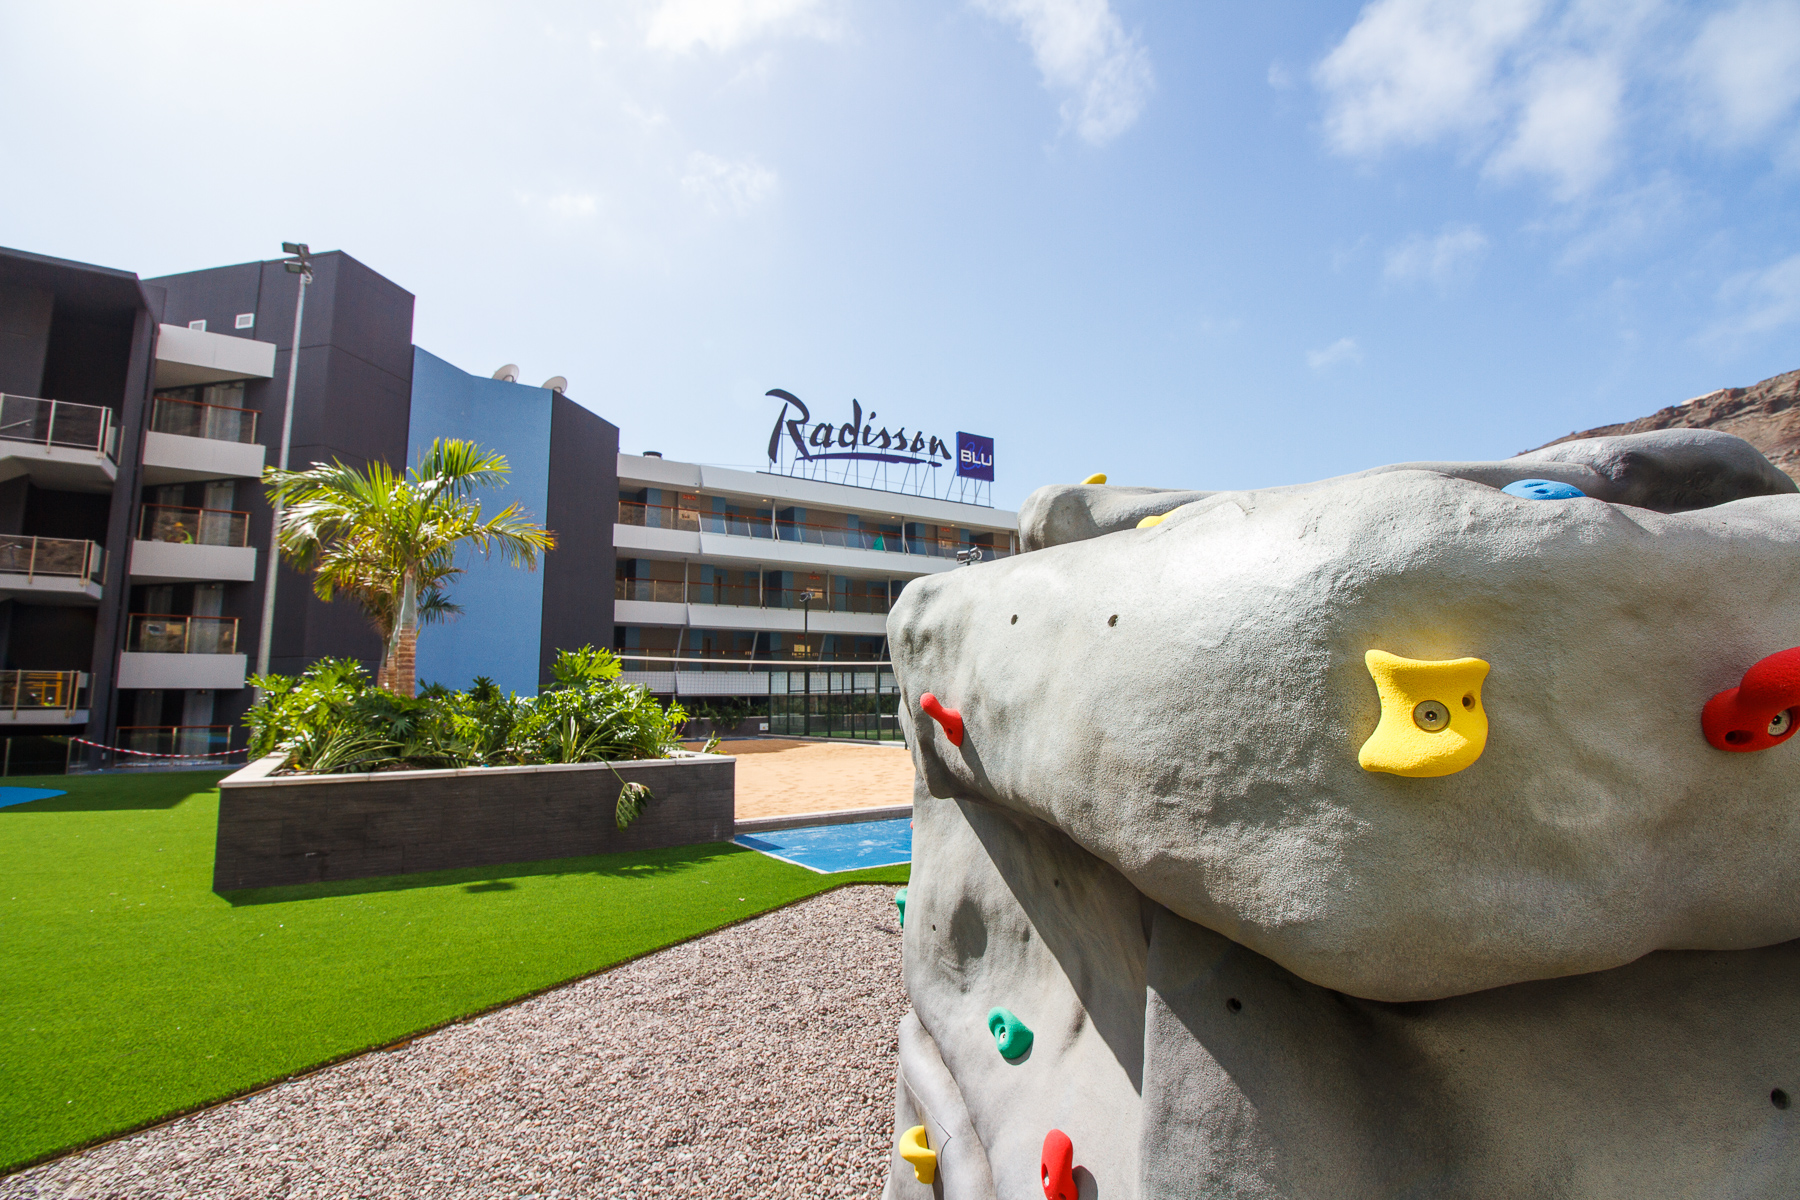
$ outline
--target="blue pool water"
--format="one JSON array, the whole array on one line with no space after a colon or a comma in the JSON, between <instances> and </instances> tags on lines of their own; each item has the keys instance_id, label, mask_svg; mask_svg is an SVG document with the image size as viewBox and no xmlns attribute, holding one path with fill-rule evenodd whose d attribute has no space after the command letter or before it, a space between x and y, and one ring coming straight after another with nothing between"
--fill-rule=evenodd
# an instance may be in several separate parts
<instances>
[{"instance_id":1,"label":"blue pool water","mask_svg":"<svg viewBox=\"0 0 1800 1200\"><path fill-rule=\"evenodd\" d=\"M68 794L61 790L24 787L6 786L0 788L0 808Z\"/></svg>"},{"instance_id":2,"label":"blue pool water","mask_svg":"<svg viewBox=\"0 0 1800 1200\"><path fill-rule=\"evenodd\" d=\"M906 863L911 859L911 823L909 817L888 820L806 827L738 836L735 843L820 873L834 873L849 870Z\"/></svg>"}]
</instances>

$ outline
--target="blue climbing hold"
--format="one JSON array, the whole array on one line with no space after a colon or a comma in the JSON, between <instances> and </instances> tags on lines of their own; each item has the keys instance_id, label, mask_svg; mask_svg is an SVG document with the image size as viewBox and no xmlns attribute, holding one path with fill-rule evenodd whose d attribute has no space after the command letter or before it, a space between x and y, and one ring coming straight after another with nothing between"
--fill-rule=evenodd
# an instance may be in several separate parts
<instances>
[{"instance_id":1,"label":"blue climbing hold","mask_svg":"<svg viewBox=\"0 0 1800 1200\"><path fill-rule=\"evenodd\" d=\"M908 895L908 888L902 887L894 895L894 902L898 910L900 926L904 928L905 913Z\"/></svg>"},{"instance_id":2,"label":"blue climbing hold","mask_svg":"<svg viewBox=\"0 0 1800 1200\"><path fill-rule=\"evenodd\" d=\"M1520 498L1534 500L1555 500L1583 498L1586 494L1579 489L1570 485L1554 481L1539 479L1522 479L1506 485L1502 490L1506 494Z\"/></svg>"},{"instance_id":3,"label":"blue climbing hold","mask_svg":"<svg viewBox=\"0 0 1800 1200\"><path fill-rule=\"evenodd\" d=\"M1018 1059L1030 1049L1034 1034L1017 1016L1005 1008L994 1007L988 1015L988 1026L1001 1055L1010 1061Z\"/></svg>"}]
</instances>

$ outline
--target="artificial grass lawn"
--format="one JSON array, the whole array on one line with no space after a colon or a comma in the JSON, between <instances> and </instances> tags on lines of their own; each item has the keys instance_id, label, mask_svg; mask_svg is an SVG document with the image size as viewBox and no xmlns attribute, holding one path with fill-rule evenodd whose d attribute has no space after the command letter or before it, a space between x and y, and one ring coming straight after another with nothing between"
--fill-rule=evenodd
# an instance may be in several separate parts
<instances>
[{"instance_id":1,"label":"artificial grass lawn","mask_svg":"<svg viewBox=\"0 0 1800 1200\"><path fill-rule=\"evenodd\" d=\"M67 789L68 795L0 809L0 1173L491 1007L841 884L906 881L906 865L824 876L724 844L217 895L210 890L220 773L8 778L6 784Z\"/></svg>"}]
</instances>

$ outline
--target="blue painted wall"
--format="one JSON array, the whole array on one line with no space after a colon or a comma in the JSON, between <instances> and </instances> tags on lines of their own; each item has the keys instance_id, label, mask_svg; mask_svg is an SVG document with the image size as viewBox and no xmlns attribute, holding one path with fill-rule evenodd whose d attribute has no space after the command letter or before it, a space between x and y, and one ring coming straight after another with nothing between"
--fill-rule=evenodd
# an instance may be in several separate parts
<instances>
[{"instance_id":1,"label":"blue painted wall","mask_svg":"<svg viewBox=\"0 0 1800 1200\"><path fill-rule=\"evenodd\" d=\"M553 394L548 390L471 375L414 346L408 464L415 463L435 438L461 438L506 455L511 471L507 486L478 493L486 516L516 502L536 524L547 523ZM464 608L463 615L423 628L417 648L417 679L462 688L478 675L490 676L503 690L535 695L539 679L544 570L526 571L464 550L456 564L466 571L451 584L450 599Z\"/></svg>"}]
</instances>

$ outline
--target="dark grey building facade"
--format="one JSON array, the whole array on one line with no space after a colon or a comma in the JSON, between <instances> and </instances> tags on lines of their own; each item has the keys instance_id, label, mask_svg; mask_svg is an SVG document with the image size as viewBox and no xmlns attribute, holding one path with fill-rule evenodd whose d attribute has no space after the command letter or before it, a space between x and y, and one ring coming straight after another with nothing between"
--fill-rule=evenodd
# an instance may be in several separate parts
<instances>
[{"instance_id":1,"label":"dark grey building facade","mask_svg":"<svg viewBox=\"0 0 1800 1200\"><path fill-rule=\"evenodd\" d=\"M66 734L146 752L193 754L243 745L239 719L253 697L245 681L256 660L271 529L259 475L279 457L298 281L277 259L141 280L130 273L0 248L0 651L0 719L16 726L7 733ZM410 448L436 437L481 437L482 421L414 393L413 295L345 253L316 254L302 325L289 466L333 461L406 467ZM545 672L558 647L610 643L613 623L611 518L616 481L617 429L559 393L521 387L548 400L550 436L514 464L519 474L544 480L534 518L556 530L560 544L539 570L541 643L533 656ZM352 656L374 667L381 649L361 610L346 599L327 604L313 595L311 580L281 565L272 635L271 670L293 674L322 656Z\"/></svg>"}]
</instances>

